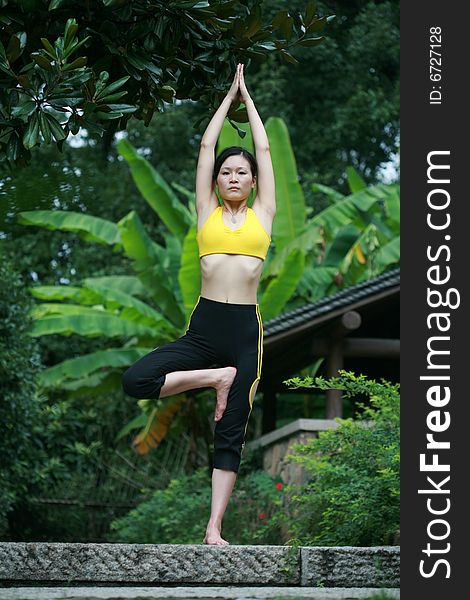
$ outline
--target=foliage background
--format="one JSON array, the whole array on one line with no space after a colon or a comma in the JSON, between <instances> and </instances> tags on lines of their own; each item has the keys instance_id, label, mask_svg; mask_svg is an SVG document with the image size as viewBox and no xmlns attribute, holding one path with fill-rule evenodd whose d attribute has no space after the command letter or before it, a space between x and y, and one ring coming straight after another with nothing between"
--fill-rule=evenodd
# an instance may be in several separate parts
<instances>
[{"instance_id":1,"label":"foliage background","mask_svg":"<svg viewBox=\"0 0 470 600\"><path fill-rule=\"evenodd\" d=\"M0 532L7 539L55 539L65 541L104 541L108 522L151 494L144 482L155 482L154 488L164 488L171 474L158 480L163 456L174 448L171 441L159 454L137 462L125 439L118 448L113 445L114 435L137 408L124 394L94 398L92 402L71 400L56 392L43 399L34 390L34 375L39 369L92 350L90 340L74 336L67 338L55 335L32 340L20 335L16 341L14 358L5 359L11 337L11 329L2 348L2 367L24 373L25 385L7 380L10 401L4 423L13 423L4 439L5 446L16 449L17 462L4 489L5 507L14 506ZM318 2L318 12L338 15L329 28L327 40L315 49L296 48L294 53L301 64L294 68L272 55L263 63L252 63L245 77L263 121L272 115L285 118L295 151L301 185L309 207L316 214L326 205L326 198L310 189L312 183L322 183L346 191L345 168L352 163L368 183L380 182L382 165L393 158L398 149L399 115L399 1L357 1ZM17 225L16 216L21 210L48 209L77 210L115 221L134 208L140 215L151 238L163 243L162 227L153 211L143 202L113 144L83 130L64 144L62 153L52 144L32 153L32 164L16 173L9 173L0 162L0 245L2 260L2 320L21 331L28 304L25 288L33 284L79 284L85 277L129 273L129 263L104 246L97 248L63 232L48 232ZM166 113L155 115L148 129L140 122L133 122L126 133L130 141L156 166L166 180L193 189L195 168L202 129L192 127L207 111L202 104L190 101L166 106ZM279 425L301 416L321 416L321 410L297 397L287 396L280 404ZM38 499L67 497L76 504L68 508L40 504ZM264 2L267 15L285 6L283 0ZM91 344L94 350L107 347L105 338L99 338ZM299 9L306 5L296 0L289 5ZM69 520L64 527L64 509Z\"/></svg>"}]
</instances>

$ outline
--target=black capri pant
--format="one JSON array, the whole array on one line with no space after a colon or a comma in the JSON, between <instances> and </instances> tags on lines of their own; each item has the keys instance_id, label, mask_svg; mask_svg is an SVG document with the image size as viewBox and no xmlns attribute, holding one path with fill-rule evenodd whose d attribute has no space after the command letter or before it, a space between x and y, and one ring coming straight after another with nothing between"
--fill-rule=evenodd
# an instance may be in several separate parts
<instances>
[{"instance_id":1,"label":"black capri pant","mask_svg":"<svg viewBox=\"0 0 470 600\"><path fill-rule=\"evenodd\" d=\"M214 433L214 452L213 467L238 472L242 451L245 445L245 436L253 401L251 397L254 385L260 380L261 374L263 350L263 327L258 303L254 304L242 304L226 303L205 298L200 295L189 318L189 324L185 334L176 340L159 347L140 359L124 372L122 379L123 390L130 396L141 399L158 398L167 374L174 371L191 370L209 368L215 365L220 367L233 366L238 369L227 398L227 406L221 419L216 423Z\"/></svg>"}]
</instances>

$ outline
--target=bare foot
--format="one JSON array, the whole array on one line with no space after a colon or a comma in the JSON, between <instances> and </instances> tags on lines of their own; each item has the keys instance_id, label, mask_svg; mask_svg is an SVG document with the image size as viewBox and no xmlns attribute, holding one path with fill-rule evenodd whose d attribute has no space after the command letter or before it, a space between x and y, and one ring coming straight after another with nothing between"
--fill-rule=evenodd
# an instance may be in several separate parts
<instances>
[{"instance_id":1,"label":"bare foot","mask_svg":"<svg viewBox=\"0 0 470 600\"><path fill-rule=\"evenodd\" d=\"M207 526L206 533L205 537L203 541L204 544L223 545L228 545L229 542L223 539L220 534L220 528L215 524L209 523Z\"/></svg>"},{"instance_id":2,"label":"bare foot","mask_svg":"<svg viewBox=\"0 0 470 600\"><path fill-rule=\"evenodd\" d=\"M220 372L220 378L214 386L217 392L217 401L215 410L214 419L216 422L220 420L227 406L227 399L229 391L231 387L237 371L236 367L229 366L227 367L218 369Z\"/></svg>"}]
</instances>

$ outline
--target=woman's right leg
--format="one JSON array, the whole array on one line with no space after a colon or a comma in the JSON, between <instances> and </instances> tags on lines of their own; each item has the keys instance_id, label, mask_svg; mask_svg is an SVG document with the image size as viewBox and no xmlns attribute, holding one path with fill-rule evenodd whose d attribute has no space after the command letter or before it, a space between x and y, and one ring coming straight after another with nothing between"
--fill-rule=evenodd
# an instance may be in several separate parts
<instances>
[{"instance_id":1,"label":"woman's right leg","mask_svg":"<svg viewBox=\"0 0 470 600\"><path fill-rule=\"evenodd\" d=\"M201 369L180 371L176 371L166 374L164 384L161 389L159 397L161 398L180 393L184 391L199 388L212 387L216 388L220 386L225 379L224 374L227 368L210 368L206 369Z\"/></svg>"},{"instance_id":2,"label":"woman's right leg","mask_svg":"<svg viewBox=\"0 0 470 600\"><path fill-rule=\"evenodd\" d=\"M220 421L227 406L227 401L228 395L237 371L235 367L227 366L229 367L203 369L184 371L177 371L166 374L165 382L160 391L160 398L180 393L189 390L203 387L213 387L217 393L217 398L214 416L215 422Z\"/></svg>"},{"instance_id":3,"label":"woman's right leg","mask_svg":"<svg viewBox=\"0 0 470 600\"><path fill-rule=\"evenodd\" d=\"M122 385L125 393L133 397L143 399L165 397L197 388L214 387L217 393L217 402L215 412L215 422L220 420L226 408L228 394L236 373L236 368L231 366L220 368L207 368L211 365L216 364L217 359L205 340L196 334L187 331L185 335L174 341L157 348L140 359L125 371L122 377Z\"/></svg>"}]
</instances>

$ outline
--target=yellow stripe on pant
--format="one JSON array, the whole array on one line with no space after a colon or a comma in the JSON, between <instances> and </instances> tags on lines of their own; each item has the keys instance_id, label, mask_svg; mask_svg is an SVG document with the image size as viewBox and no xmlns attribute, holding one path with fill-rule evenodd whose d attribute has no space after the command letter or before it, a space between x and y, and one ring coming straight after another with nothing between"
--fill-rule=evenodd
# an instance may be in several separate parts
<instances>
[{"instance_id":1,"label":"yellow stripe on pant","mask_svg":"<svg viewBox=\"0 0 470 600\"><path fill-rule=\"evenodd\" d=\"M200 301L201 297L201 295L199 295L198 299L192 310L188 320L187 327L185 333L188 331L192 316Z\"/></svg>"},{"instance_id":2,"label":"yellow stripe on pant","mask_svg":"<svg viewBox=\"0 0 470 600\"><path fill-rule=\"evenodd\" d=\"M251 393L253 388L257 381L259 381L261 376L262 359L263 353L263 326L260 312L259 308L259 304L256 304L256 312L258 323L259 332L258 335L258 353L257 372L257 376L250 388L248 401L249 399L250 409L247 419L244 431L244 437L245 437L250 415L251 415L253 404L253 400L255 400L251 398ZM242 445L242 451L245 445L245 440Z\"/></svg>"}]
</instances>

